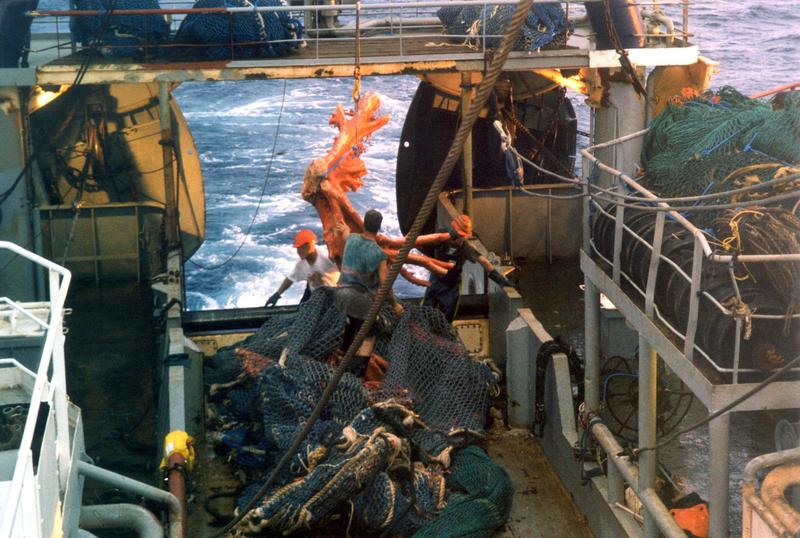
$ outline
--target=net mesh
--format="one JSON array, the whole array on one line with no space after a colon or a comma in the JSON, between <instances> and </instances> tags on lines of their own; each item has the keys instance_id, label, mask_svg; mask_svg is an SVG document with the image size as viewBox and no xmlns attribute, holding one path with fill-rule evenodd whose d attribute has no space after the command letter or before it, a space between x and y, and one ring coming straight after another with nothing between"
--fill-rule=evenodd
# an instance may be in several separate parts
<instances>
[{"instance_id":1,"label":"net mesh","mask_svg":"<svg viewBox=\"0 0 800 538\"><path fill-rule=\"evenodd\" d=\"M641 159L645 172L641 182L659 195L667 197L712 194L778 178L790 173L800 159L800 95L788 94L777 107L746 97L730 87L724 87L716 92L697 94L690 92L668 104L659 116L655 118L644 140ZM757 199L777 191L786 191L800 187L799 181L784 184L771 190L762 190L741 195L739 199ZM711 212L692 215L697 225L706 226L720 214ZM711 198L701 203L712 204L730 201Z\"/></svg>"},{"instance_id":2,"label":"net mesh","mask_svg":"<svg viewBox=\"0 0 800 538\"><path fill-rule=\"evenodd\" d=\"M495 48L500 45L502 35L506 30L515 9L511 4L501 6L456 6L439 8L437 15L448 33L459 36L475 36L471 39L482 40L482 35L492 36L485 39L486 48ZM532 5L512 50L533 51L550 46L563 46L566 41L566 32L571 29L571 24L567 21L564 11L558 3L541 3L537 2Z\"/></svg>"},{"instance_id":3,"label":"net mesh","mask_svg":"<svg viewBox=\"0 0 800 538\"><path fill-rule=\"evenodd\" d=\"M471 359L440 311L420 306L408 306L399 319L388 306L381 311L374 351L389 362L382 383L366 382L346 372L312 431L279 478L275 487L241 523L246 532L289 532L319 527L344 514L365 533L409 534L437 520L447 503L449 480L445 472L454 454L480 437L488 409L490 388L498 382L488 365ZM305 424L331 378L345 320L334 306L333 289L323 287L315 291L294 315L270 318L257 332L234 348L222 349L206 362L205 375L209 386L208 424L215 447L246 473L252 483L239 500L240 507L247 503ZM263 368L254 375L241 357L257 352ZM495 521L475 523L477 531ZM495 501L510 503L510 496ZM509 507L497 506L498 514Z\"/></svg>"},{"instance_id":4,"label":"net mesh","mask_svg":"<svg viewBox=\"0 0 800 538\"><path fill-rule=\"evenodd\" d=\"M204 56L212 59L239 58L284 56L299 46L304 27L298 19L291 18L286 12L252 12L248 13L191 13L183 19L175 37L175 42L181 44L210 45L206 47L188 47L180 52L184 54L192 54ZM198 8L233 7L265 7L282 5L280 0L198 0L193 7Z\"/></svg>"},{"instance_id":5,"label":"net mesh","mask_svg":"<svg viewBox=\"0 0 800 538\"><path fill-rule=\"evenodd\" d=\"M150 15L114 15L76 16L70 18L70 29L76 41L85 46L93 44L113 46L108 53L110 56L119 57L134 56L143 44L155 45L169 39L169 26L163 16L152 14ZM75 9L84 11L89 10L104 13L110 10L161 9L157 0L75 0Z\"/></svg>"}]
</instances>

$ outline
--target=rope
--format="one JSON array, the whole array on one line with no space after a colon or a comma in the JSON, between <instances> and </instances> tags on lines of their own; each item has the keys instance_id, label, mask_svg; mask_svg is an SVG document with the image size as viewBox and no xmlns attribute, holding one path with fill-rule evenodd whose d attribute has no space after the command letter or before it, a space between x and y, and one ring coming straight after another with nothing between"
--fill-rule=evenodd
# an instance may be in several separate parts
<instances>
[{"instance_id":1,"label":"rope","mask_svg":"<svg viewBox=\"0 0 800 538\"><path fill-rule=\"evenodd\" d=\"M619 205L618 200L651 204L656 203L689 202L697 202L705 200L732 197L736 195L760 190L788 183L800 181L800 173L793 173L767 181L719 192L689 196L646 198L648 197L621 194L614 190L600 187L589 181L589 187L594 191L603 193L613 197L613 203ZM575 175L568 177L549 170L537 164L519 152L516 148L509 144L508 149L524 162L540 172L559 180L579 186L585 186L586 182ZM754 205L758 202L762 203L771 199L771 198L745 201L745 205ZM730 208L727 206L708 205L699 207L706 207L712 209L719 209ZM673 209L686 210L682 208L660 208L664 211ZM639 206L625 206L645 209ZM576 197L585 196L584 194L574 196ZM607 199L599 198L604 201L611 201ZM793 198L791 196L780 199ZM691 208L697 208L694 204Z\"/></svg>"},{"instance_id":2,"label":"rope","mask_svg":"<svg viewBox=\"0 0 800 538\"><path fill-rule=\"evenodd\" d=\"M205 265L190 259L186 261L203 270L216 270L226 265L236 257L244 245L250 234L262 204L271 173L271 169L274 159L275 153L285 101L287 82L284 78L282 96L278 118L266 174L257 206L244 237L241 242L232 254L224 261L216 265Z\"/></svg>"},{"instance_id":3,"label":"rope","mask_svg":"<svg viewBox=\"0 0 800 538\"><path fill-rule=\"evenodd\" d=\"M487 73L478 86L475 98L472 102L458 129L445 159L419 210L414 222L390 268L387 278L383 281L374 298L367 316L341 361L334 372L319 401L300 432L278 462L267 480L236 517L218 533L213 537L220 538L241 521L261 500L275 481L278 475L297 451L326 406L353 357L375 322L377 315L424 225L427 221L437 201L438 195L441 191L460 157L467 137L494 87L509 54L516 36L524 22L533 0L520 0L512 17L502 43L492 59Z\"/></svg>"}]
</instances>

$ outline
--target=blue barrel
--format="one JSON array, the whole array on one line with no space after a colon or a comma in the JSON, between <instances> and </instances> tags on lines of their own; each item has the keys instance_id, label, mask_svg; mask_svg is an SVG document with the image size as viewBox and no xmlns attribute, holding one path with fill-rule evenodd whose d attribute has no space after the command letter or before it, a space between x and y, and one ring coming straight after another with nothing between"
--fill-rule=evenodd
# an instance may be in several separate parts
<instances>
[{"instance_id":1,"label":"blue barrel","mask_svg":"<svg viewBox=\"0 0 800 538\"><path fill-rule=\"evenodd\" d=\"M622 48L639 48L644 46L644 27L642 19L636 6L629 5L629 0L607 0L610 8L612 24L619 38ZM615 48L608 33L603 2L587 2L585 6L591 26L596 35L597 50L605 50Z\"/></svg>"}]
</instances>

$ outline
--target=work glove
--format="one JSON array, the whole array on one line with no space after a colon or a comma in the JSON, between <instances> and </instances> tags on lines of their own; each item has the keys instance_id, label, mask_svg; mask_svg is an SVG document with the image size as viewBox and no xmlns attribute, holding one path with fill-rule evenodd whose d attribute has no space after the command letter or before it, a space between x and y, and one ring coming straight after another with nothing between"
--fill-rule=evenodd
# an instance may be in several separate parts
<instances>
[{"instance_id":1,"label":"work glove","mask_svg":"<svg viewBox=\"0 0 800 538\"><path fill-rule=\"evenodd\" d=\"M275 306L277 302L280 298L281 294L276 292L270 296L266 302L265 306L268 307Z\"/></svg>"},{"instance_id":2,"label":"work glove","mask_svg":"<svg viewBox=\"0 0 800 538\"><path fill-rule=\"evenodd\" d=\"M515 288L515 285L503 275L496 269L494 269L489 273L488 277L492 280L498 284L503 287L510 287Z\"/></svg>"}]
</instances>

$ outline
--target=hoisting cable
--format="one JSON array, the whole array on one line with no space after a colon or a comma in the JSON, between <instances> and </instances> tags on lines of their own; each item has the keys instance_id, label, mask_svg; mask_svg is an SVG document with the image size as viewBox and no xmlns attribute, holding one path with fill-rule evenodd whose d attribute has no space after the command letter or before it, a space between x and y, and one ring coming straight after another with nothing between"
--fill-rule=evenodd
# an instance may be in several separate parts
<instances>
[{"instance_id":1,"label":"hoisting cable","mask_svg":"<svg viewBox=\"0 0 800 538\"><path fill-rule=\"evenodd\" d=\"M271 150L270 158L268 162L266 174L257 206L246 232L241 242L232 254L225 260L218 264L208 266L192 260L191 258L186 261L203 270L216 270L226 265L236 257L246 242L251 232L256 219L259 213L270 178L272 165L274 160L277 142L278 141L282 115L284 108L286 94L287 82L285 78L284 81L281 102Z\"/></svg>"},{"instance_id":2,"label":"hoisting cable","mask_svg":"<svg viewBox=\"0 0 800 538\"><path fill-rule=\"evenodd\" d=\"M361 50L360 27L360 20L361 4L360 0L356 0L355 40L354 77L354 83L352 93L352 97L356 107L360 98L361 82Z\"/></svg>"},{"instance_id":3,"label":"hoisting cable","mask_svg":"<svg viewBox=\"0 0 800 538\"><path fill-rule=\"evenodd\" d=\"M648 451L656 450L665 446L671 443L681 436L704 425L726 413L753 396L768 386L785 373L800 363L800 354L774 373L741 396L720 409L712 413L704 419L686 428L674 433L665 439L655 445L634 449L633 451L635 455Z\"/></svg>"},{"instance_id":4,"label":"hoisting cable","mask_svg":"<svg viewBox=\"0 0 800 538\"><path fill-rule=\"evenodd\" d=\"M460 157L467 137L471 132L477 118L492 91L519 32L530 10L533 0L519 0L501 44L491 59L487 73L478 86L475 97L471 102L467 112L459 126L447 155L442 164L390 269L386 279L382 282L372 302L367 316L341 361L334 371L317 404L300 432L275 466L266 481L234 519L213 537L218 538L224 535L241 521L261 500L273 485L278 475L293 457L323 411L356 352L371 329L384 302L423 227L435 206L439 194L445 185Z\"/></svg>"}]
</instances>

